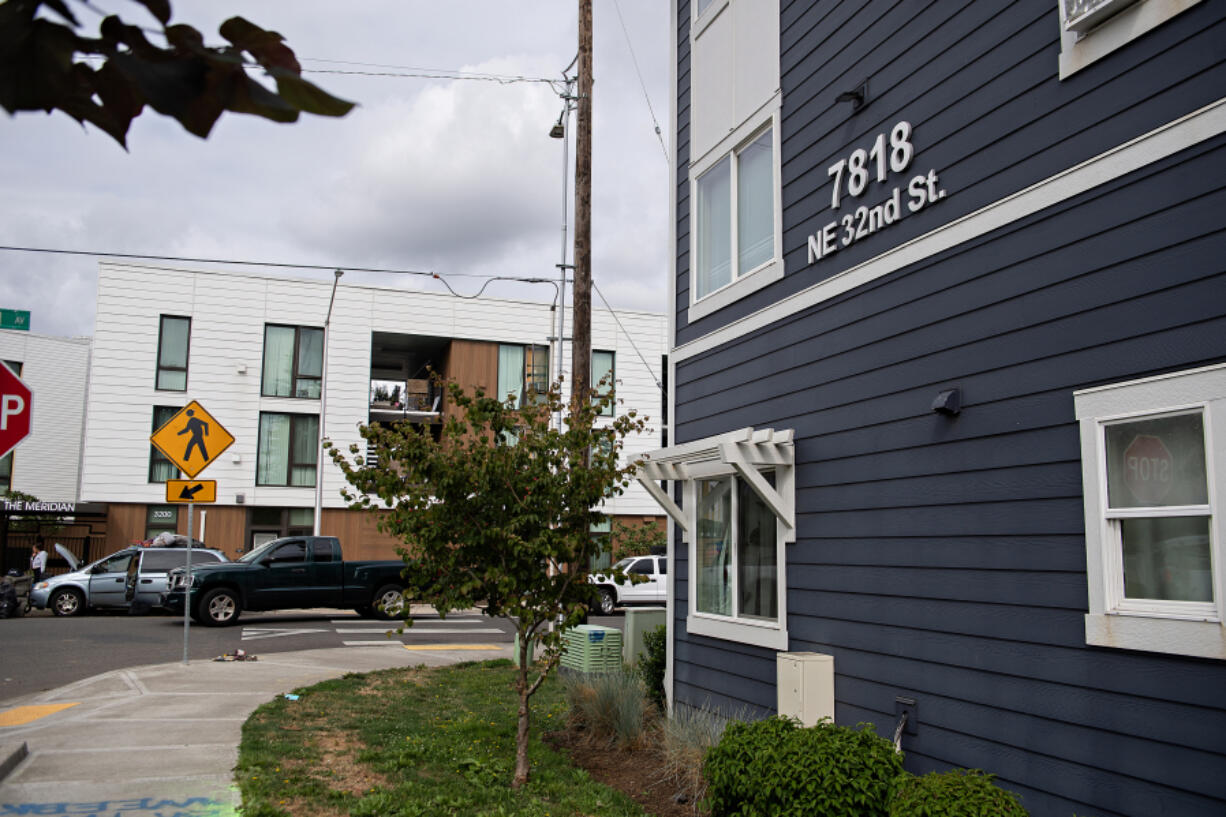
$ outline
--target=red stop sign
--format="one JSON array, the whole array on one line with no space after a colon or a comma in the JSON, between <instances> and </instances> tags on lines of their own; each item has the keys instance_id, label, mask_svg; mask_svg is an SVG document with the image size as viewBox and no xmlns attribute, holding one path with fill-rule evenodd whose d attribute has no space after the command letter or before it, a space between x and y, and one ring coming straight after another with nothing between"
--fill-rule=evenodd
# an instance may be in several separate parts
<instances>
[{"instance_id":1,"label":"red stop sign","mask_svg":"<svg viewBox=\"0 0 1226 817\"><path fill-rule=\"evenodd\" d=\"M31 429L31 416L32 392L6 364L0 361L0 457L7 454L28 435Z\"/></svg>"},{"instance_id":2,"label":"red stop sign","mask_svg":"<svg viewBox=\"0 0 1226 817\"><path fill-rule=\"evenodd\" d=\"M1123 453L1124 481L1130 492L1141 505L1157 505L1165 498L1171 489L1173 480L1173 463L1172 456L1160 437L1150 435L1137 435Z\"/></svg>"}]
</instances>

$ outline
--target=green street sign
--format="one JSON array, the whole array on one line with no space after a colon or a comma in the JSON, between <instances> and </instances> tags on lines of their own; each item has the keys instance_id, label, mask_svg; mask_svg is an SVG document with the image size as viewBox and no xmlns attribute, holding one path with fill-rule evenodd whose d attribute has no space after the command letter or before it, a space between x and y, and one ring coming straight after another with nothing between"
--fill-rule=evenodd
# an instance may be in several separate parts
<instances>
[{"instance_id":1,"label":"green street sign","mask_svg":"<svg viewBox=\"0 0 1226 817\"><path fill-rule=\"evenodd\" d=\"M20 310L0 309L0 329L22 330L29 331L30 325L30 312L27 310Z\"/></svg>"}]
</instances>

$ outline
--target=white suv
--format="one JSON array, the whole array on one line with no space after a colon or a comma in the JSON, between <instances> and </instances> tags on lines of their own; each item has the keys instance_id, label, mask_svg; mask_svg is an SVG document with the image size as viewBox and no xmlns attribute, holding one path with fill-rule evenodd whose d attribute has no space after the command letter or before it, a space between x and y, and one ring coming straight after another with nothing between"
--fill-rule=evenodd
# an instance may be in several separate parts
<instances>
[{"instance_id":1,"label":"white suv","mask_svg":"<svg viewBox=\"0 0 1226 817\"><path fill-rule=\"evenodd\" d=\"M634 605L664 605L667 599L667 557L660 555L625 557L611 569L620 570L627 576L643 577L643 580L631 582L628 578L616 583L611 576L599 573L588 575L588 581L599 586L600 597L599 612L605 615L612 615L616 607Z\"/></svg>"}]
</instances>

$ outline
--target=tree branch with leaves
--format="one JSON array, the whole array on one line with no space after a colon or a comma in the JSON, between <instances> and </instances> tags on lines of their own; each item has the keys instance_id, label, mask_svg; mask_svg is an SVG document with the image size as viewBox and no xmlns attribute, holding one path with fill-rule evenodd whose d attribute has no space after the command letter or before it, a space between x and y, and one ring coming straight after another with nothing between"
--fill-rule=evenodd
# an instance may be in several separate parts
<instances>
[{"instance_id":1,"label":"tree branch with leaves","mask_svg":"<svg viewBox=\"0 0 1226 817\"><path fill-rule=\"evenodd\" d=\"M63 111L80 123L92 123L125 147L130 123L147 106L180 122L190 133L206 139L218 118L226 111L255 115L278 122L295 122L301 112L334 117L346 115L354 104L338 98L302 78L300 64L281 36L236 16L225 21L218 30L228 45L206 46L200 31L186 24L171 24L170 0L135 0L160 24L166 47L152 44L141 27L124 22L117 14L102 19L97 38L80 34L81 25L66 0L8 0L0 4L0 105L11 115L21 111ZM260 67L276 86L274 91L247 75L247 67Z\"/></svg>"},{"instance_id":2,"label":"tree branch with leaves","mask_svg":"<svg viewBox=\"0 0 1226 817\"><path fill-rule=\"evenodd\" d=\"M560 383L543 395L531 394L523 407L488 396L480 389L469 395L453 382L446 385L454 411L436 441L427 427L403 422L388 427L378 424L360 427L370 459L354 444L348 455L328 446L351 487L342 492L352 507L379 511L379 529L402 539L408 597L433 605L440 615L482 604L486 615L510 620L518 634L519 668L514 687L519 700L514 788L527 782L530 699L562 656L562 632L581 623L597 599L597 588L585 580L588 566L602 545L591 536L592 526L606 519L599 507L629 487L637 463L621 463L624 439L645 429L645 421L632 412L608 421L599 418L606 401L571 405L565 428L556 428L551 421L563 407ZM540 660L533 663L533 645L540 647Z\"/></svg>"}]
</instances>

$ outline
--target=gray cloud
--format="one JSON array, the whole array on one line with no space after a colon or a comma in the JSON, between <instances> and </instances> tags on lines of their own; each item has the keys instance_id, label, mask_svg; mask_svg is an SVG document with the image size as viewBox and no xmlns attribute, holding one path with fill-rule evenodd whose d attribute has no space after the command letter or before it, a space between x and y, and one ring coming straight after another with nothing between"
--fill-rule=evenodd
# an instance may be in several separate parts
<instances>
[{"instance_id":1,"label":"gray cloud","mask_svg":"<svg viewBox=\"0 0 1226 817\"><path fill-rule=\"evenodd\" d=\"M63 115L28 114L3 122L7 150L0 154L0 244L337 265L431 269L454 276L456 288L475 292L483 275L553 276L560 255L562 144L546 136L562 105L547 85L320 74L309 75L335 94L359 101L360 107L342 121L307 116L289 127L241 116L224 117L206 142L186 134L177 124L146 111L133 125L127 154L102 133L80 127ZM575 54L574 4L510 4L497 0L367 0L343 8L316 0L267 0L253 10L240 9L255 22L282 32L308 69L386 71L325 60L557 77ZM667 170L612 2L596 7L593 257L597 284L615 306L661 310L666 307L667 233ZM68 336L92 333L97 258L1 252L0 307L30 309L34 331ZM619 0L661 126L667 129L667 4L654 0ZM197 25L214 42L217 24L238 6L210 0L176 0L175 19ZM486 293L543 300L553 298L549 287L503 284ZM403 278L354 274L353 280L404 286L423 285ZM138 6L124 2L113 10L128 14Z\"/></svg>"}]
</instances>

